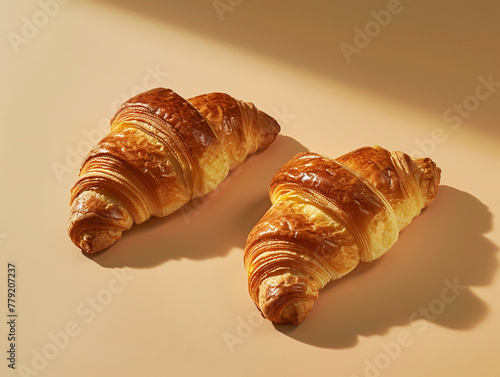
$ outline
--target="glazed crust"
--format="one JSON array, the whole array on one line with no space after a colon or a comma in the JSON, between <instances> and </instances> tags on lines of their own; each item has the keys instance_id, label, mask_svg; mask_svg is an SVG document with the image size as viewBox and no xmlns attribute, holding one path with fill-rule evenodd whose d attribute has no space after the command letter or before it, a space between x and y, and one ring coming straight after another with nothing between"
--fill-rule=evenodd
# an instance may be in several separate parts
<instances>
[{"instance_id":1,"label":"glazed crust","mask_svg":"<svg viewBox=\"0 0 500 377\"><path fill-rule=\"evenodd\" d=\"M120 107L111 122L111 130L88 155L82 165L79 178L72 190L70 203L72 207L68 229L71 238L75 244L88 253L96 252L108 247L120 238L123 231L130 228L133 223L141 223L153 216L163 217L175 211L193 198L202 196L214 189L227 175L231 169L241 164L248 155L271 144L280 130L278 123L271 117L257 109L253 104L240 101L224 93L211 93L186 100L169 89L157 88L131 98Z\"/></svg>"},{"instance_id":2,"label":"glazed crust","mask_svg":"<svg viewBox=\"0 0 500 377\"><path fill-rule=\"evenodd\" d=\"M330 281L337 279L351 271L362 261L368 262L380 257L396 242L399 233L436 195L441 172L430 159L414 160L404 153L388 151L380 147L363 147L334 160L311 152L300 153L281 168L275 175L270 184L270 195L273 205L256 225L249 235L245 250L245 264L248 274L248 282L250 295L265 317L276 323L300 323L305 319L318 296L319 290Z\"/></svg>"}]
</instances>

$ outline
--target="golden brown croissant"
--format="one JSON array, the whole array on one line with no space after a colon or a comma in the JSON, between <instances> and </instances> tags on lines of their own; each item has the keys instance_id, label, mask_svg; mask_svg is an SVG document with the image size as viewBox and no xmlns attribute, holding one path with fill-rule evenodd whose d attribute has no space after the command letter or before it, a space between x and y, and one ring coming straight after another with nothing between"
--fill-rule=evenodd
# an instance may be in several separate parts
<instances>
[{"instance_id":1,"label":"golden brown croissant","mask_svg":"<svg viewBox=\"0 0 500 377\"><path fill-rule=\"evenodd\" d=\"M248 285L250 296L265 317L276 323L301 323L310 312L319 292L328 282L339 278L354 269L360 261L369 262L381 256L396 242L399 232L433 200L438 189L441 171L430 158L414 159L401 152L390 152L380 147L363 147L334 160L311 152L300 153L281 168L272 179L269 191L273 205L251 231L246 244L244 261L248 276Z\"/></svg>"},{"instance_id":2,"label":"golden brown croissant","mask_svg":"<svg viewBox=\"0 0 500 377\"><path fill-rule=\"evenodd\" d=\"M120 238L123 231L128 229L135 223L142 223L152 216L163 217L175 211L194 197L202 196L215 188L227 176L229 171L243 162L248 155L271 144L281 129L273 118L259 110L251 103L243 102L223 93L213 93L202 95L186 100L169 89L157 88L138 95L125 102L111 120L111 130L88 155L83 163L78 180L72 190L70 203L72 207L68 228L69 235L73 242L87 253L97 252L110 246Z\"/></svg>"}]
</instances>

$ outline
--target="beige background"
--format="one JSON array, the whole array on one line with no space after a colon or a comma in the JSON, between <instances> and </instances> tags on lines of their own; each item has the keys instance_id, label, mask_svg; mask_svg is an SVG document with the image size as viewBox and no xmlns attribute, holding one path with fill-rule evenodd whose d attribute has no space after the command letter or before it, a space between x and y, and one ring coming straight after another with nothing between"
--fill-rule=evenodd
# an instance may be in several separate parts
<instances>
[{"instance_id":1,"label":"beige background","mask_svg":"<svg viewBox=\"0 0 500 377\"><path fill-rule=\"evenodd\" d=\"M2 356L1 375L68 376L296 376L304 374L326 376L498 376L500 372L498 247L500 234L494 218L500 214L499 177L500 30L498 1L357 1L355 6L333 1L218 1L46 0L21 2L5 0L1 17L0 232L0 298L2 318L0 350L8 350L6 263L13 262L17 265L17 371L10 370ZM268 207L267 185L276 169L299 151L311 150L335 157L359 146L375 144L433 158L443 170L442 186L435 202L403 232L397 244L380 260L363 266L323 290L310 317L299 327L275 326L260 318L247 293L242 253L247 233ZM82 157L105 131L116 107L134 93L158 86L170 87L185 97L218 90L253 103L279 120L283 132L269 149L246 162L214 192L166 219L154 219L133 229L112 249L90 258L81 254L66 236L70 192ZM348 45L355 52L346 57L342 50ZM360 36L359 29L371 34L367 40Z\"/></svg>"}]
</instances>

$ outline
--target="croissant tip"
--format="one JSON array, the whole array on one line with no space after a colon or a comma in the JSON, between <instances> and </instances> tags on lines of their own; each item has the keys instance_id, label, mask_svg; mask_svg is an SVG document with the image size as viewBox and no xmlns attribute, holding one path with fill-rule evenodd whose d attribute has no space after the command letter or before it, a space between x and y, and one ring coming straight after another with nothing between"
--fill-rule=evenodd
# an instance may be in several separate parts
<instances>
[{"instance_id":1,"label":"croissant tip","mask_svg":"<svg viewBox=\"0 0 500 377\"><path fill-rule=\"evenodd\" d=\"M276 120L276 119L262 111L258 110L259 135L259 143L260 148L266 147L272 143L280 132L282 128Z\"/></svg>"},{"instance_id":2,"label":"croissant tip","mask_svg":"<svg viewBox=\"0 0 500 377\"><path fill-rule=\"evenodd\" d=\"M282 323L290 323L296 325L302 323L309 314L314 304L315 300L301 300L291 303L284 308L281 315Z\"/></svg>"},{"instance_id":3,"label":"croissant tip","mask_svg":"<svg viewBox=\"0 0 500 377\"><path fill-rule=\"evenodd\" d=\"M92 236L91 236L87 234L83 236L81 241L80 242L79 246L85 253L90 254L94 253L93 240Z\"/></svg>"},{"instance_id":4,"label":"croissant tip","mask_svg":"<svg viewBox=\"0 0 500 377\"><path fill-rule=\"evenodd\" d=\"M424 158L413 159L415 163L422 173L420 180L420 188L422 192L422 196L424 200L423 206L426 207L430 204L437 194L438 189L440 184L441 176L441 170L431 158L428 157Z\"/></svg>"},{"instance_id":5,"label":"croissant tip","mask_svg":"<svg viewBox=\"0 0 500 377\"><path fill-rule=\"evenodd\" d=\"M288 274L274 276L267 279L260 287L258 299L258 306L265 317L271 321L278 324L293 324L297 325L304 321L311 311L318 296L319 290L317 285L309 279L301 276L296 276Z\"/></svg>"},{"instance_id":6,"label":"croissant tip","mask_svg":"<svg viewBox=\"0 0 500 377\"><path fill-rule=\"evenodd\" d=\"M117 236L114 232L103 230L105 231L94 231L91 234L84 232L79 235L73 240L76 246L78 246L84 253L89 254L94 254L108 248L116 242L121 236L121 231Z\"/></svg>"}]
</instances>

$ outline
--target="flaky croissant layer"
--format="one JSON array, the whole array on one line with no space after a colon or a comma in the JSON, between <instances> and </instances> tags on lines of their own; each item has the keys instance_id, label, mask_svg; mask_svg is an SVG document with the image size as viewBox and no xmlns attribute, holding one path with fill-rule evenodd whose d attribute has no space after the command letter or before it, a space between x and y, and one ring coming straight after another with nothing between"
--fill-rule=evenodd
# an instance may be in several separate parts
<instances>
[{"instance_id":1,"label":"flaky croissant layer","mask_svg":"<svg viewBox=\"0 0 500 377\"><path fill-rule=\"evenodd\" d=\"M251 103L238 100L224 93L210 93L186 100L170 89L158 88L140 94L126 101L111 120L111 130L88 155L82 165L79 177L71 192L71 211L68 229L70 237L75 244L87 253L93 253L109 247L121 237L123 231L128 229L135 223L141 223L153 216L163 217L175 211L192 199L207 194L226 178L229 171L242 163L248 155L271 144L281 129L276 120L258 109Z\"/></svg>"},{"instance_id":2,"label":"flaky croissant layer","mask_svg":"<svg viewBox=\"0 0 500 377\"><path fill-rule=\"evenodd\" d=\"M435 198L439 184L441 171L430 158L414 159L401 152L391 152L377 146L360 148L334 160L316 153L308 152L298 154L280 169L273 178L270 185L271 207L253 229L247 239L244 261L248 276L248 285L250 296L265 317L276 323L301 323L307 316L312 308L321 288L331 281L339 278L354 269L361 261L368 262L380 257L396 242L400 231Z\"/></svg>"}]
</instances>

